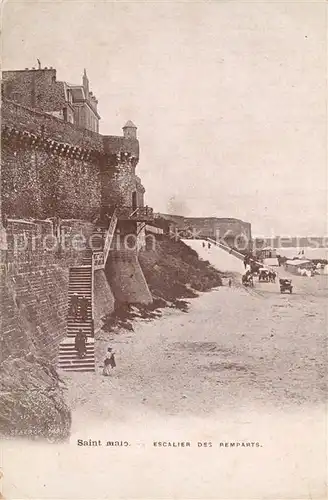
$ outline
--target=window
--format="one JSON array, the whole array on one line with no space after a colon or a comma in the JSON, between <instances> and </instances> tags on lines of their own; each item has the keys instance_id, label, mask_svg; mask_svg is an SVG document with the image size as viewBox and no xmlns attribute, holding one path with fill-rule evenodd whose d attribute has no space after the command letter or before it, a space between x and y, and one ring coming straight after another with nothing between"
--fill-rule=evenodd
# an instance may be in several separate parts
<instances>
[{"instance_id":1,"label":"window","mask_svg":"<svg viewBox=\"0 0 328 500\"><path fill-rule=\"evenodd\" d=\"M132 208L134 211L137 207L137 194L135 190L132 194Z\"/></svg>"}]
</instances>

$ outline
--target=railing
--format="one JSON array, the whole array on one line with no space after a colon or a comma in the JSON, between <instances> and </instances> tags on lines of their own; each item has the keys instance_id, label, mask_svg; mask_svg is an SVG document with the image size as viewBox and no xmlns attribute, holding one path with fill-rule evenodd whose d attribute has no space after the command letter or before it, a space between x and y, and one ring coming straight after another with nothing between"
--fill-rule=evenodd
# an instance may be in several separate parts
<instances>
[{"instance_id":1,"label":"railing","mask_svg":"<svg viewBox=\"0 0 328 500\"><path fill-rule=\"evenodd\" d=\"M217 245L218 246L232 255L244 261L245 255L235 250L227 245L225 245L221 242L208 237L206 240L213 244Z\"/></svg>"},{"instance_id":2,"label":"railing","mask_svg":"<svg viewBox=\"0 0 328 500\"><path fill-rule=\"evenodd\" d=\"M154 219L154 215L153 208L147 207L149 206L144 207L140 207L134 208L131 206L121 206L116 209L118 219L132 220L141 221L151 221Z\"/></svg>"},{"instance_id":3,"label":"railing","mask_svg":"<svg viewBox=\"0 0 328 500\"><path fill-rule=\"evenodd\" d=\"M230 254L244 261L245 257L245 255L232 248L227 245L224 245L222 242L214 240L208 237L206 240L213 244L217 245L218 246L229 253ZM252 260L256 263L255 264L261 265L263 264L256 259L254 259ZM270 266L265 266L268 267Z\"/></svg>"},{"instance_id":4,"label":"railing","mask_svg":"<svg viewBox=\"0 0 328 500\"><path fill-rule=\"evenodd\" d=\"M103 251L99 251L97 252L93 252L93 264L94 270L103 269L105 265L104 254L104 252Z\"/></svg>"},{"instance_id":5,"label":"railing","mask_svg":"<svg viewBox=\"0 0 328 500\"><path fill-rule=\"evenodd\" d=\"M91 264L91 336L94 337L94 295L95 291L94 274L95 267L94 264L93 256L92 255Z\"/></svg>"},{"instance_id":6,"label":"railing","mask_svg":"<svg viewBox=\"0 0 328 500\"><path fill-rule=\"evenodd\" d=\"M116 227L117 222L117 218L116 211L113 212L108 228L106 232L106 236L104 244L103 251L93 252L93 265L95 270L104 269L112 242Z\"/></svg>"},{"instance_id":7,"label":"railing","mask_svg":"<svg viewBox=\"0 0 328 500\"><path fill-rule=\"evenodd\" d=\"M115 210L111 218L111 219L106 235L106 237L103 250L104 260L104 264L105 266L108 256L109 252L113 238L115 231L117 223L118 218Z\"/></svg>"}]
</instances>

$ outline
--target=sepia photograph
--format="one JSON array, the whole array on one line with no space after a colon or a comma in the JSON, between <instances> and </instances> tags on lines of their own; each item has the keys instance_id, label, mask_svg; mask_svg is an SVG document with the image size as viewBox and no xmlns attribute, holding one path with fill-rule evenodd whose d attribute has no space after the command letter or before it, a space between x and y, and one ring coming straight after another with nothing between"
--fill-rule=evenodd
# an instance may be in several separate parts
<instances>
[{"instance_id":1,"label":"sepia photograph","mask_svg":"<svg viewBox=\"0 0 328 500\"><path fill-rule=\"evenodd\" d=\"M213 0L184 1L66 0L3 0L1 12L0 325L0 498L11 500L307 500L327 499L327 317L328 303L327 78L327 5L325 1Z\"/></svg>"}]
</instances>

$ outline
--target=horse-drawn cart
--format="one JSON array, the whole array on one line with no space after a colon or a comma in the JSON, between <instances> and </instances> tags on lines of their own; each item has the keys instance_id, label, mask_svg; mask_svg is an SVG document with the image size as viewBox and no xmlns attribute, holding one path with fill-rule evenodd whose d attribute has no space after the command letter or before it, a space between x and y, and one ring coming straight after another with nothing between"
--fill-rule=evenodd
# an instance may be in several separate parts
<instances>
[{"instance_id":1,"label":"horse-drawn cart","mask_svg":"<svg viewBox=\"0 0 328 500\"><path fill-rule=\"evenodd\" d=\"M246 274L242 276L242 284L247 287L254 287L253 275L250 273L246 273Z\"/></svg>"},{"instance_id":2,"label":"horse-drawn cart","mask_svg":"<svg viewBox=\"0 0 328 500\"><path fill-rule=\"evenodd\" d=\"M293 282L289 279L279 279L280 287L280 292L283 293L286 291L289 291L289 293L292 293L293 288L292 283Z\"/></svg>"}]
</instances>

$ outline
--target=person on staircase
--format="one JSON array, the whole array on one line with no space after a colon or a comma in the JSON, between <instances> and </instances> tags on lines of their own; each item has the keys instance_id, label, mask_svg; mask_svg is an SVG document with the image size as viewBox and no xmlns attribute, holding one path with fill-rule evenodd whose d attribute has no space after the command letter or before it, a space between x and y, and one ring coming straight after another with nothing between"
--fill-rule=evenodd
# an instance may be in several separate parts
<instances>
[{"instance_id":1,"label":"person on staircase","mask_svg":"<svg viewBox=\"0 0 328 500\"><path fill-rule=\"evenodd\" d=\"M75 341L75 348L77 352L79 357L82 358L86 356L87 348L86 346L87 342L87 337L85 333L84 333L82 329L79 329L78 333L76 334Z\"/></svg>"},{"instance_id":2,"label":"person on staircase","mask_svg":"<svg viewBox=\"0 0 328 500\"><path fill-rule=\"evenodd\" d=\"M77 318L78 314L79 298L77 293L75 291L71 298L71 314L75 320Z\"/></svg>"},{"instance_id":3,"label":"person on staircase","mask_svg":"<svg viewBox=\"0 0 328 500\"><path fill-rule=\"evenodd\" d=\"M80 312L82 321L87 321L88 315L88 311L89 301L87 297L81 297L80 300Z\"/></svg>"},{"instance_id":4,"label":"person on staircase","mask_svg":"<svg viewBox=\"0 0 328 500\"><path fill-rule=\"evenodd\" d=\"M105 376L109 376L112 369L116 367L115 354L115 353L112 348L108 348L107 351L107 353L104 361L103 374Z\"/></svg>"}]
</instances>

